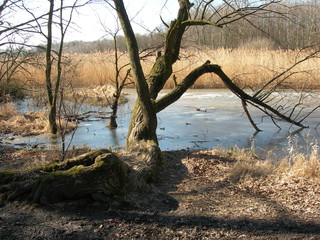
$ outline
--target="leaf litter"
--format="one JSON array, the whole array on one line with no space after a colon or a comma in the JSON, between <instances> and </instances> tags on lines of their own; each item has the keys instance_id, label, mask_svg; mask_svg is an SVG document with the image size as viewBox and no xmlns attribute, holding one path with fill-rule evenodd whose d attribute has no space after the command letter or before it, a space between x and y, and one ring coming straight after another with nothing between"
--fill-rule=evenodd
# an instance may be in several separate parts
<instances>
[{"instance_id":1,"label":"leaf litter","mask_svg":"<svg viewBox=\"0 0 320 240\"><path fill-rule=\"evenodd\" d=\"M262 174L256 175L243 171L236 171L238 160L229 155L221 155L211 150L193 151L182 150L163 152L164 164L156 186L166 197L157 200L152 199L140 208L129 208L109 209L104 205L86 200L75 202L60 203L53 206L41 206L18 202L3 205L0 209L0 233L1 239L78 239L320 239L320 187L318 178L305 178L301 176L290 176L272 171L266 171ZM20 161L35 161L36 155L29 154L24 156L14 153L19 157L11 160L17 163L10 166L18 167ZM7 166L4 159L0 164L0 170ZM148 193L140 193L140 198L148 198ZM6 159L10 159L10 151L6 152ZM242 175L235 178L235 173Z\"/></svg>"}]
</instances>

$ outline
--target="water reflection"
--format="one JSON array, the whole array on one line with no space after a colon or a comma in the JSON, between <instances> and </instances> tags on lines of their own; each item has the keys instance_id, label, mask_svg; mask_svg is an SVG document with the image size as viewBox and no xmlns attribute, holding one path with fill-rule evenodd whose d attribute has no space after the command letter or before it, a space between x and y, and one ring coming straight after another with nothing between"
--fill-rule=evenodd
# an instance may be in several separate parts
<instances>
[{"instance_id":1,"label":"water reflection","mask_svg":"<svg viewBox=\"0 0 320 240\"><path fill-rule=\"evenodd\" d=\"M240 100L227 90L190 90L179 100L158 114L158 133L160 147L164 150L213 148L219 145L226 148L236 145L242 148L250 148L254 146L256 153L261 154L271 150L282 152L286 151L290 134L298 129L286 123L280 122L281 130L276 127L269 118L261 118L261 112L255 109L249 109L253 119L256 123L261 122L258 126L262 131L257 134L243 113ZM102 120L98 121L94 120L81 122L73 137L69 133L66 137L66 144L72 140L72 145L81 146L85 145L93 149L100 148L116 148L125 146L128 126L130 121L131 111L135 98L133 91L128 90L129 102L120 106L117 120L119 128L110 130L107 126L107 120ZM319 133L313 128L319 123L319 113L310 118L304 123L312 128L301 130L298 134L294 135L298 144L306 148L308 144L319 139ZM42 144L48 147L61 144L61 138L53 139L44 135L42 136L16 139L11 143L18 144Z\"/></svg>"}]
</instances>

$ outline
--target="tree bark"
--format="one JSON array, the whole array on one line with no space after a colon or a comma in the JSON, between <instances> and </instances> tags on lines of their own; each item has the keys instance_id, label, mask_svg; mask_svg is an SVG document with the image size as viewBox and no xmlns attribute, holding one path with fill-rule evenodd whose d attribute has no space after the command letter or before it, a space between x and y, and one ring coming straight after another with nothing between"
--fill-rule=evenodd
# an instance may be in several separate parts
<instances>
[{"instance_id":1,"label":"tree bark","mask_svg":"<svg viewBox=\"0 0 320 240\"><path fill-rule=\"evenodd\" d=\"M131 25L122 0L114 0L114 1L118 16L124 32L128 51L130 57L131 69L137 92L138 98L136 102L135 107L133 111L127 140L127 149L130 150L133 144L136 150L137 143L142 140L143 141L152 141L157 144L156 130L157 126L157 120L156 115L153 104L151 99L149 90L140 61L138 45Z\"/></svg>"},{"instance_id":2,"label":"tree bark","mask_svg":"<svg viewBox=\"0 0 320 240\"><path fill-rule=\"evenodd\" d=\"M114 129L118 127L116 119L117 118L118 104L120 96L121 95L115 94L113 97L112 101L113 101L111 105L112 112L109 120L108 127L112 129Z\"/></svg>"},{"instance_id":3,"label":"tree bark","mask_svg":"<svg viewBox=\"0 0 320 240\"><path fill-rule=\"evenodd\" d=\"M51 80L52 64L51 52L52 50L52 32L53 18L54 4L54 0L49 0L50 4L48 16L47 31L47 35L46 62L46 69L45 73L46 77L46 85L48 97L49 111L49 123L50 131L52 134L56 134L58 129L57 127L56 118L56 106L54 96L54 92Z\"/></svg>"},{"instance_id":4,"label":"tree bark","mask_svg":"<svg viewBox=\"0 0 320 240\"><path fill-rule=\"evenodd\" d=\"M116 118L117 117L112 114L110 117L108 124L108 127L111 129L116 129L118 126L116 119Z\"/></svg>"}]
</instances>

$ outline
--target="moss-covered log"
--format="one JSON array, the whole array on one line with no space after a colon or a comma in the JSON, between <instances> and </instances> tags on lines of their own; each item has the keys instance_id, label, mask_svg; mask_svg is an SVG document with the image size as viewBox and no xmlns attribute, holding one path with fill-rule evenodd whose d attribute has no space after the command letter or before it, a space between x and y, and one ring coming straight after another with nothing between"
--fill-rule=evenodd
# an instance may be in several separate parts
<instances>
[{"instance_id":1,"label":"moss-covered log","mask_svg":"<svg viewBox=\"0 0 320 240\"><path fill-rule=\"evenodd\" d=\"M7 200L9 201L19 199L28 200L34 202L47 204L67 200L72 200L90 196L97 200L100 200L108 202L124 195L126 188L129 170L129 167L114 154L107 150L96 150L61 163L54 163L43 167L39 167L18 172L8 171L0 172L0 182L1 186L0 190L2 200Z\"/></svg>"},{"instance_id":2,"label":"moss-covered log","mask_svg":"<svg viewBox=\"0 0 320 240\"><path fill-rule=\"evenodd\" d=\"M130 197L127 197L133 192L148 192L152 191L152 187L151 183L155 181L162 161L162 155L157 143L150 140L148 141L137 141L131 148L127 154L123 154L121 159L113 153L108 150L96 150L62 162L56 162L40 167L29 169L22 171L4 171L0 172L0 195L2 201L26 200L32 202L44 204L49 204L69 200L77 200L83 198L91 197L95 200L106 203L113 206L121 204L123 201L130 204Z\"/></svg>"}]
</instances>

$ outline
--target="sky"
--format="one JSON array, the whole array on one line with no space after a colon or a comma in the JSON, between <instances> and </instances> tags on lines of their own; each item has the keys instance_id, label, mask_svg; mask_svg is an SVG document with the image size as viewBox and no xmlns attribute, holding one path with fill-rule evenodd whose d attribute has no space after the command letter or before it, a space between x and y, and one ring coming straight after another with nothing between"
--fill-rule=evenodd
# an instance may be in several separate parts
<instances>
[{"instance_id":1,"label":"sky","mask_svg":"<svg viewBox=\"0 0 320 240\"><path fill-rule=\"evenodd\" d=\"M94 3L75 9L72 20L73 24L69 27L65 37L65 42L80 40L83 41L93 41L103 39L107 34L102 24L112 32L115 32L117 19L115 10L113 9L105 3ZM124 0L125 5L133 27L135 32L141 34L145 34L160 26L164 27L162 21L161 23L160 14L164 21L168 23L176 17L179 6L178 4L178 0ZM2 20L9 22L11 24L17 24L28 21L34 17L31 15L39 16L48 11L49 6L49 2L45 0L31 0L23 2L29 11L30 12L17 10L22 8L17 8L11 11L6 12L2 17ZM28 43L36 45L45 43L46 39L42 34L34 34L32 37L23 35L16 36L23 41L28 37ZM60 41L60 30L56 27L53 28L54 42ZM63 2L65 6L74 3L74 0L64 0ZM64 18L67 19L69 13L66 9L64 12ZM55 7L59 8L59 1L55 2ZM42 27L42 30L45 34L47 31L46 27ZM83 0L79 2L81 3L85 2ZM112 4L112 0L108 1Z\"/></svg>"},{"instance_id":2,"label":"sky","mask_svg":"<svg viewBox=\"0 0 320 240\"><path fill-rule=\"evenodd\" d=\"M160 14L166 22L169 22L175 18L178 10L178 0L125 0L125 5L130 18L132 19L132 24L135 32L142 34L149 32L145 29L153 30L157 27L163 25L160 19ZM77 40L88 41L92 41L100 39L106 34L100 22L101 22L108 28L113 31L116 27L116 18L114 10L101 6L101 4L94 4L83 7L75 14L73 19L78 25L72 29L67 33L66 40L69 41Z\"/></svg>"}]
</instances>

